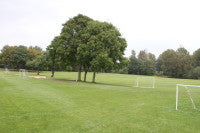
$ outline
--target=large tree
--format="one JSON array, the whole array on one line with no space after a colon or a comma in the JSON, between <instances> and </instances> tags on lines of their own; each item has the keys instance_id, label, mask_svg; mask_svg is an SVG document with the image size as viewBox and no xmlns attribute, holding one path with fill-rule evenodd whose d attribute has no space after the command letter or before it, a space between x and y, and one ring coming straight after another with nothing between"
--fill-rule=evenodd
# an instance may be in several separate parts
<instances>
[{"instance_id":1,"label":"large tree","mask_svg":"<svg viewBox=\"0 0 200 133\"><path fill-rule=\"evenodd\" d=\"M200 48L194 52L192 57L193 63L194 68L195 67L200 66Z\"/></svg>"},{"instance_id":2,"label":"large tree","mask_svg":"<svg viewBox=\"0 0 200 133\"><path fill-rule=\"evenodd\" d=\"M12 69L15 65L14 54L17 47L15 46L10 46L6 45L2 48L1 53L1 61L2 65L12 67Z\"/></svg>"},{"instance_id":3,"label":"large tree","mask_svg":"<svg viewBox=\"0 0 200 133\"><path fill-rule=\"evenodd\" d=\"M81 79L81 74L82 68L84 65L84 60L81 58L79 50L80 45L86 45L88 37L85 36L87 32L88 24L90 21L94 21L92 19L88 17L81 14L78 15L68 20L63 26L60 36L60 42L59 46L62 51L61 52L62 54L61 59L65 62L66 62L72 66L77 67L78 73L78 81L82 80Z\"/></svg>"},{"instance_id":4,"label":"large tree","mask_svg":"<svg viewBox=\"0 0 200 133\"><path fill-rule=\"evenodd\" d=\"M159 60L160 58L161 67L163 71L163 74L167 76L178 78L188 78L190 72L192 68L191 63L192 65L191 58L191 57L188 51L184 48L181 47L176 50L177 51L171 50L167 50L160 55Z\"/></svg>"},{"instance_id":5,"label":"large tree","mask_svg":"<svg viewBox=\"0 0 200 133\"><path fill-rule=\"evenodd\" d=\"M24 68L22 69L26 68L26 63L30 58L29 53L27 47L21 45L17 47L14 52L14 59L15 65L17 69Z\"/></svg>"},{"instance_id":6,"label":"large tree","mask_svg":"<svg viewBox=\"0 0 200 133\"><path fill-rule=\"evenodd\" d=\"M30 68L34 70L37 70L37 75L39 75L41 70L46 70L48 65L47 62L48 64L47 59L47 54L48 53L44 52L43 53L32 60L31 61L27 61L26 65Z\"/></svg>"},{"instance_id":7,"label":"large tree","mask_svg":"<svg viewBox=\"0 0 200 133\"><path fill-rule=\"evenodd\" d=\"M89 24L88 29L90 37L87 43L87 47L88 46L86 50L87 51L89 56L88 56L90 60L89 61L90 66L94 73L93 72L93 77L92 82L96 82L95 81L96 72L103 70L109 70L119 68L120 66L123 62L125 60L123 56L124 55L124 51L126 47L127 46L126 41L121 35L121 34L118 29L111 24L106 22L92 21Z\"/></svg>"},{"instance_id":8,"label":"large tree","mask_svg":"<svg viewBox=\"0 0 200 133\"><path fill-rule=\"evenodd\" d=\"M163 74L169 76L173 77L177 77L177 71L178 61L178 57L177 53L173 50L171 49L169 49L165 51L160 55L160 58L162 63L161 67L163 71Z\"/></svg>"},{"instance_id":9,"label":"large tree","mask_svg":"<svg viewBox=\"0 0 200 133\"><path fill-rule=\"evenodd\" d=\"M141 71L142 61L136 57L136 53L133 49L132 52L132 54L129 58L128 73L129 74L139 74L137 75L141 74Z\"/></svg>"},{"instance_id":10,"label":"large tree","mask_svg":"<svg viewBox=\"0 0 200 133\"><path fill-rule=\"evenodd\" d=\"M84 70L85 72L84 81L86 81L87 70L91 70L94 71L93 78L92 82L95 82L95 78L96 72L103 70L108 70L115 69L121 67L125 59L123 56L126 45L126 41L121 35L117 28L112 25L112 24L104 22L95 21L88 17L83 15L79 14L66 22L63 26L63 28L59 37L59 43L58 47L60 50L60 55L62 62L66 62L67 64L77 68L78 72L78 81L82 80L81 79L81 71Z\"/></svg>"},{"instance_id":11,"label":"large tree","mask_svg":"<svg viewBox=\"0 0 200 133\"><path fill-rule=\"evenodd\" d=\"M177 77L182 78L188 78L190 70L192 69L192 61L191 57L189 53L185 48L181 47L177 49L176 52L178 56L178 59L177 63L178 61L177 68Z\"/></svg>"},{"instance_id":12,"label":"large tree","mask_svg":"<svg viewBox=\"0 0 200 133\"><path fill-rule=\"evenodd\" d=\"M155 59L156 61L155 55L144 50L141 50L138 55L138 59L135 55L135 52L132 52L132 54L129 59L130 60L129 65L128 73L131 74L146 75L153 75L155 72Z\"/></svg>"},{"instance_id":13,"label":"large tree","mask_svg":"<svg viewBox=\"0 0 200 133\"><path fill-rule=\"evenodd\" d=\"M18 69L22 68L26 68L26 62L30 59L30 55L28 51L27 47L21 45L19 46L10 46L6 45L6 47L5 45L1 51L2 52L1 56L1 59L3 64L12 68L16 68Z\"/></svg>"},{"instance_id":14,"label":"large tree","mask_svg":"<svg viewBox=\"0 0 200 133\"><path fill-rule=\"evenodd\" d=\"M50 68L52 72L51 77L54 77L54 74L56 69L60 69L60 66L64 65L65 63L66 65L66 61L64 59L62 62L61 57L64 57L64 52L62 48L61 46L60 48L60 46L62 39L61 41L60 36L56 36L49 46L47 48L47 57L48 65Z\"/></svg>"}]
</instances>

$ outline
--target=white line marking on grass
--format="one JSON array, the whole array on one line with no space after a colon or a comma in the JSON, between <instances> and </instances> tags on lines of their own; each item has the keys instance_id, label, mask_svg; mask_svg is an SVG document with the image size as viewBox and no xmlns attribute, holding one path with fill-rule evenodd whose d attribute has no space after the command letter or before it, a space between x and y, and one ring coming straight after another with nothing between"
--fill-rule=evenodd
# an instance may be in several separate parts
<instances>
[{"instance_id":1,"label":"white line marking on grass","mask_svg":"<svg viewBox=\"0 0 200 133\"><path fill-rule=\"evenodd\" d=\"M0 116L0 119L4 119L13 118L17 118L30 117L44 116L57 116L61 115L60 116L65 114L61 113L58 114L56 113L32 113L34 114L30 114L18 115L12 115L4 116Z\"/></svg>"}]
</instances>

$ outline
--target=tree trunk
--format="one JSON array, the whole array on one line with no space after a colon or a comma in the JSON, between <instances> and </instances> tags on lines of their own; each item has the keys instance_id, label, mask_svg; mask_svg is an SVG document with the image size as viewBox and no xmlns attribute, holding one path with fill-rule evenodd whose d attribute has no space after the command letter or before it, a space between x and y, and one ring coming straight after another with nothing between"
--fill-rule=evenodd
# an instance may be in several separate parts
<instances>
[{"instance_id":1,"label":"tree trunk","mask_svg":"<svg viewBox=\"0 0 200 133\"><path fill-rule=\"evenodd\" d=\"M38 68L37 75L41 74L40 73L39 69Z\"/></svg>"},{"instance_id":2,"label":"tree trunk","mask_svg":"<svg viewBox=\"0 0 200 133\"><path fill-rule=\"evenodd\" d=\"M55 71L53 70L52 69L52 73L51 77L55 77L54 76Z\"/></svg>"},{"instance_id":3,"label":"tree trunk","mask_svg":"<svg viewBox=\"0 0 200 133\"><path fill-rule=\"evenodd\" d=\"M54 77L55 69L54 70L55 66L54 68L55 64L54 62L56 61L53 60L52 68L51 69L51 73L52 71L51 77Z\"/></svg>"},{"instance_id":4,"label":"tree trunk","mask_svg":"<svg viewBox=\"0 0 200 133\"><path fill-rule=\"evenodd\" d=\"M86 82L87 71L85 71L84 78L84 82Z\"/></svg>"},{"instance_id":5,"label":"tree trunk","mask_svg":"<svg viewBox=\"0 0 200 133\"><path fill-rule=\"evenodd\" d=\"M95 83L96 72L94 70L93 75L93 77L92 82Z\"/></svg>"},{"instance_id":6,"label":"tree trunk","mask_svg":"<svg viewBox=\"0 0 200 133\"><path fill-rule=\"evenodd\" d=\"M81 66L78 66L78 81L81 81Z\"/></svg>"}]
</instances>

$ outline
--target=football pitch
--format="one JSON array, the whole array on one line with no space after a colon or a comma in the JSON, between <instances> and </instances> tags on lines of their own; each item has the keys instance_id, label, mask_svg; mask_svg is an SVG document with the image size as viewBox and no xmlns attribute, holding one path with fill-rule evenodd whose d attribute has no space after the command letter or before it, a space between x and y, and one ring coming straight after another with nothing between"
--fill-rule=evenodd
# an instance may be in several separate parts
<instances>
[{"instance_id":1,"label":"football pitch","mask_svg":"<svg viewBox=\"0 0 200 133\"><path fill-rule=\"evenodd\" d=\"M196 133L200 132L200 91L197 90L192 93L197 109L193 110L191 102L184 88L180 88L179 99L179 107L177 111L175 109L175 100L176 84L196 85L200 85L200 80L166 78L160 77L155 77L155 88L134 87L136 79L143 76L122 74L98 73L96 79L96 83L91 83L92 73L89 73L87 78L88 82L76 82L77 73L73 72L56 72L54 78L50 78L50 72L42 72L41 75L46 76L46 79L42 79L28 78L28 76L35 75L35 73L29 73L27 77L20 77L18 72L10 72L6 73L0 70L0 133L133 133ZM148 81L144 79L141 85Z\"/></svg>"}]
</instances>

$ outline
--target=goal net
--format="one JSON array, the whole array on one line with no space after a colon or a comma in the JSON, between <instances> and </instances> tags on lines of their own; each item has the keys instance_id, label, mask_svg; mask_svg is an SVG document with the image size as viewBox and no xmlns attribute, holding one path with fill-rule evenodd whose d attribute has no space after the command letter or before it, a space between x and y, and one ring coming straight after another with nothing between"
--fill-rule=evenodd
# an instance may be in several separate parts
<instances>
[{"instance_id":1,"label":"goal net","mask_svg":"<svg viewBox=\"0 0 200 133\"><path fill-rule=\"evenodd\" d=\"M193 85L189 85L177 84L176 87L176 110L178 110L178 108L185 109L191 108L192 107L194 109L199 110L200 108L200 86Z\"/></svg>"},{"instance_id":2,"label":"goal net","mask_svg":"<svg viewBox=\"0 0 200 133\"><path fill-rule=\"evenodd\" d=\"M27 71L24 69L19 69L19 76L25 78L27 77Z\"/></svg>"},{"instance_id":3,"label":"goal net","mask_svg":"<svg viewBox=\"0 0 200 133\"><path fill-rule=\"evenodd\" d=\"M9 72L8 68L5 68L4 72L6 73L10 73Z\"/></svg>"},{"instance_id":4,"label":"goal net","mask_svg":"<svg viewBox=\"0 0 200 133\"><path fill-rule=\"evenodd\" d=\"M135 83L134 87L149 88L155 88L155 78L153 77L137 77L135 81Z\"/></svg>"}]
</instances>

